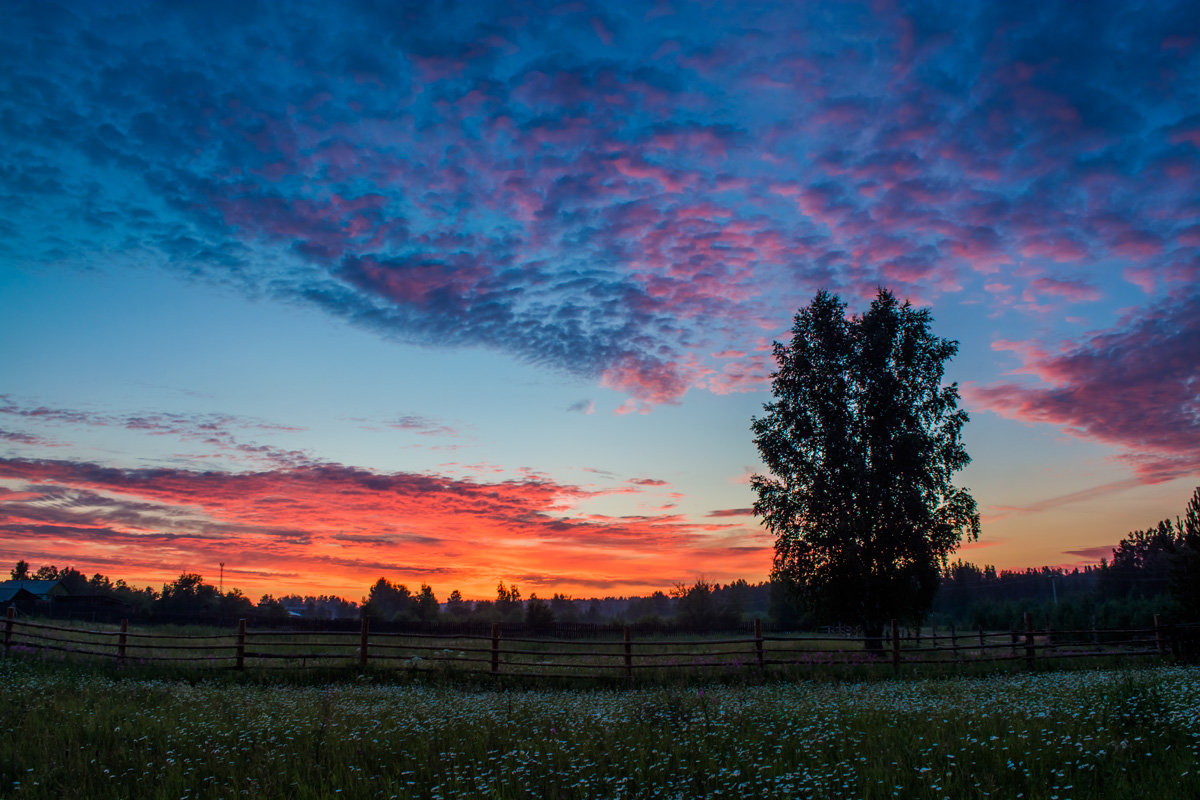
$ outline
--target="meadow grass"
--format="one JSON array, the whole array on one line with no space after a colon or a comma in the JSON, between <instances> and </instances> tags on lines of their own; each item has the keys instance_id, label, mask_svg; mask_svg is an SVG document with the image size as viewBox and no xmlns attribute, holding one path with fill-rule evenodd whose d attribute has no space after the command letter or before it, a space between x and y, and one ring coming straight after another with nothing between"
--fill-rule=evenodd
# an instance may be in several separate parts
<instances>
[{"instance_id":1,"label":"meadow grass","mask_svg":"<svg viewBox=\"0 0 1200 800\"><path fill-rule=\"evenodd\" d=\"M14 656L0 662L4 701L0 717L0 797L179 798L288 797L489 798L795 798L1192 798L1200 795L1200 668L1164 666L947 677L654 684L622 688L547 688L511 683L505 687L404 677L411 673L390 671L331 681L309 672L155 671Z\"/></svg>"}]
</instances>

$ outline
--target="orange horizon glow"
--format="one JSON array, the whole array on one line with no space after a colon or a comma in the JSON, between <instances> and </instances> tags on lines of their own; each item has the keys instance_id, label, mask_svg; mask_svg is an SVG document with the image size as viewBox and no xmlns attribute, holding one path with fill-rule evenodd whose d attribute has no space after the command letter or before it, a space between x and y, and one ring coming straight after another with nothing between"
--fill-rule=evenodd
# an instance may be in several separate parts
<instances>
[{"instance_id":1,"label":"orange horizon glow","mask_svg":"<svg viewBox=\"0 0 1200 800\"><path fill-rule=\"evenodd\" d=\"M661 482L634 480L617 489L598 490L558 483L543 477L489 483L411 473L380 473L336 464L239 473L199 472L181 469L124 470L74 462L0 460L0 493L11 523L33 534L20 541L0 539L0 558L74 569L156 589L186 573L198 573L210 584L239 589L253 601L264 595L331 595L358 602L380 577L415 590L428 583L441 601L457 588L467 600L495 598L497 582L519 586L524 597L563 594L570 597L643 596L702 578L724 584L742 578L754 584L768 579L774 540L752 520L749 508L717 510L700 524L677 514L607 516L578 510L581 501L610 494L634 494ZM995 558L973 559L971 555L1003 541L964 542L951 559L994 564ZM1054 565L1068 568L1096 563L1111 547L1097 546L1070 555L1093 558Z\"/></svg>"},{"instance_id":2,"label":"orange horizon glow","mask_svg":"<svg viewBox=\"0 0 1200 800\"><path fill-rule=\"evenodd\" d=\"M356 600L380 577L415 588L427 582L442 600L456 588L468 599L494 598L497 582L519 585L524 595L616 596L649 594L701 576L721 582L767 574L772 550L766 534L736 522L693 522L677 514L614 517L575 510L579 501L605 494L638 491L635 487L604 491L554 483L548 479L512 480L491 484L405 473L382 474L336 465L245 473L204 473L181 470L123 470L55 461L7 461L0 463L0 479L22 487L2 490L11 523L34 533L22 542L4 541L0 553L9 560L73 568L156 588L188 571L216 585L220 561L224 563L224 587L238 588L253 599L263 594L334 595Z\"/></svg>"}]
</instances>

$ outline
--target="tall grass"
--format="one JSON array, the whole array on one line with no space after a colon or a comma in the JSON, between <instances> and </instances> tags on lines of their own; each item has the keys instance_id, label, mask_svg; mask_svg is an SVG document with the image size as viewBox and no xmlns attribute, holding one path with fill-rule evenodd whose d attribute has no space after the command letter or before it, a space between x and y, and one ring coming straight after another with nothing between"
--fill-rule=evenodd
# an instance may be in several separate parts
<instances>
[{"instance_id":1,"label":"tall grass","mask_svg":"<svg viewBox=\"0 0 1200 800\"><path fill-rule=\"evenodd\" d=\"M793 797L852 798L1167 798L1200 797L1200 669L1173 667L944 678L774 682L751 685L663 685L633 689L472 688L446 682L383 683L369 677L325 683L208 673L170 679L76 663L11 657L0 663L4 702L0 715L0 798L183 798L284 797L426 798Z\"/></svg>"}]
</instances>

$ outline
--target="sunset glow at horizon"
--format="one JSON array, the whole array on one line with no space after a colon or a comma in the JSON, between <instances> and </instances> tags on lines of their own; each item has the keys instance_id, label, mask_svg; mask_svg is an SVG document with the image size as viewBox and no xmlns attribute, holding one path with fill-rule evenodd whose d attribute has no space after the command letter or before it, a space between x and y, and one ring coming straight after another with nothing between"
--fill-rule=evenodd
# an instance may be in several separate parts
<instances>
[{"instance_id":1,"label":"sunset glow at horizon","mask_svg":"<svg viewBox=\"0 0 1200 800\"><path fill-rule=\"evenodd\" d=\"M642 595L692 581L766 580L774 541L753 516L749 475L762 470L748 427L770 397L771 347L820 288L862 311L880 286L933 311L933 334L961 342L948 371L971 415L963 436L973 462L955 481L970 488L983 514L983 536L954 557L1003 569L1096 563L1127 533L1180 513L1200 479L1200 40L1200 7L1187 3L676 3L152 4L130 2L11 3L0 38L0 548L0 578L19 558L156 587L188 571L249 594L333 594L357 601L377 578L490 599L499 580L540 596Z\"/></svg>"}]
</instances>

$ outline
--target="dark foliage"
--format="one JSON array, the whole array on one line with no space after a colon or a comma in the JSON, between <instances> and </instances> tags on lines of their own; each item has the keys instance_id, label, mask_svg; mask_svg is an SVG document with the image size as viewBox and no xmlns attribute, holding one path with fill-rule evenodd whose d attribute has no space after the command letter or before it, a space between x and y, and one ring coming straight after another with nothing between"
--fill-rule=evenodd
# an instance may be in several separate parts
<instances>
[{"instance_id":1,"label":"dark foliage","mask_svg":"<svg viewBox=\"0 0 1200 800\"><path fill-rule=\"evenodd\" d=\"M554 614L549 603L537 597L536 593L532 593L525 605L525 624L534 631L541 631L553 628L555 620Z\"/></svg>"},{"instance_id":2,"label":"dark foliage","mask_svg":"<svg viewBox=\"0 0 1200 800\"><path fill-rule=\"evenodd\" d=\"M1176 524L1180 534L1180 541L1176 556L1169 567L1169 590L1181 618L1200 622L1200 487L1198 487L1191 498L1184 515Z\"/></svg>"},{"instance_id":3,"label":"dark foliage","mask_svg":"<svg viewBox=\"0 0 1200 800\"><path fill-rule=\"evenodd\" d=\"M154 605L154 612L172 616L246 617L253 612L254 607L250 600L237 589L233 589L226 593L221 593L217 587L203 582L202 576L194 573L183 573L176 581L164 585L161 595Z\"/></svg>"},{"instance_id":4,"label":"dark foliage","mask_svg":"<svg viewBox=\"0 0 1200 800\"><path fill-rule=\"evenodd\" d=\"M372 618L389 621L396 620L413 620L417 619L416 602L406 585L394 584L381 576L370 589L362 606L363 614Z\"/></svg>"}]
</instances>

